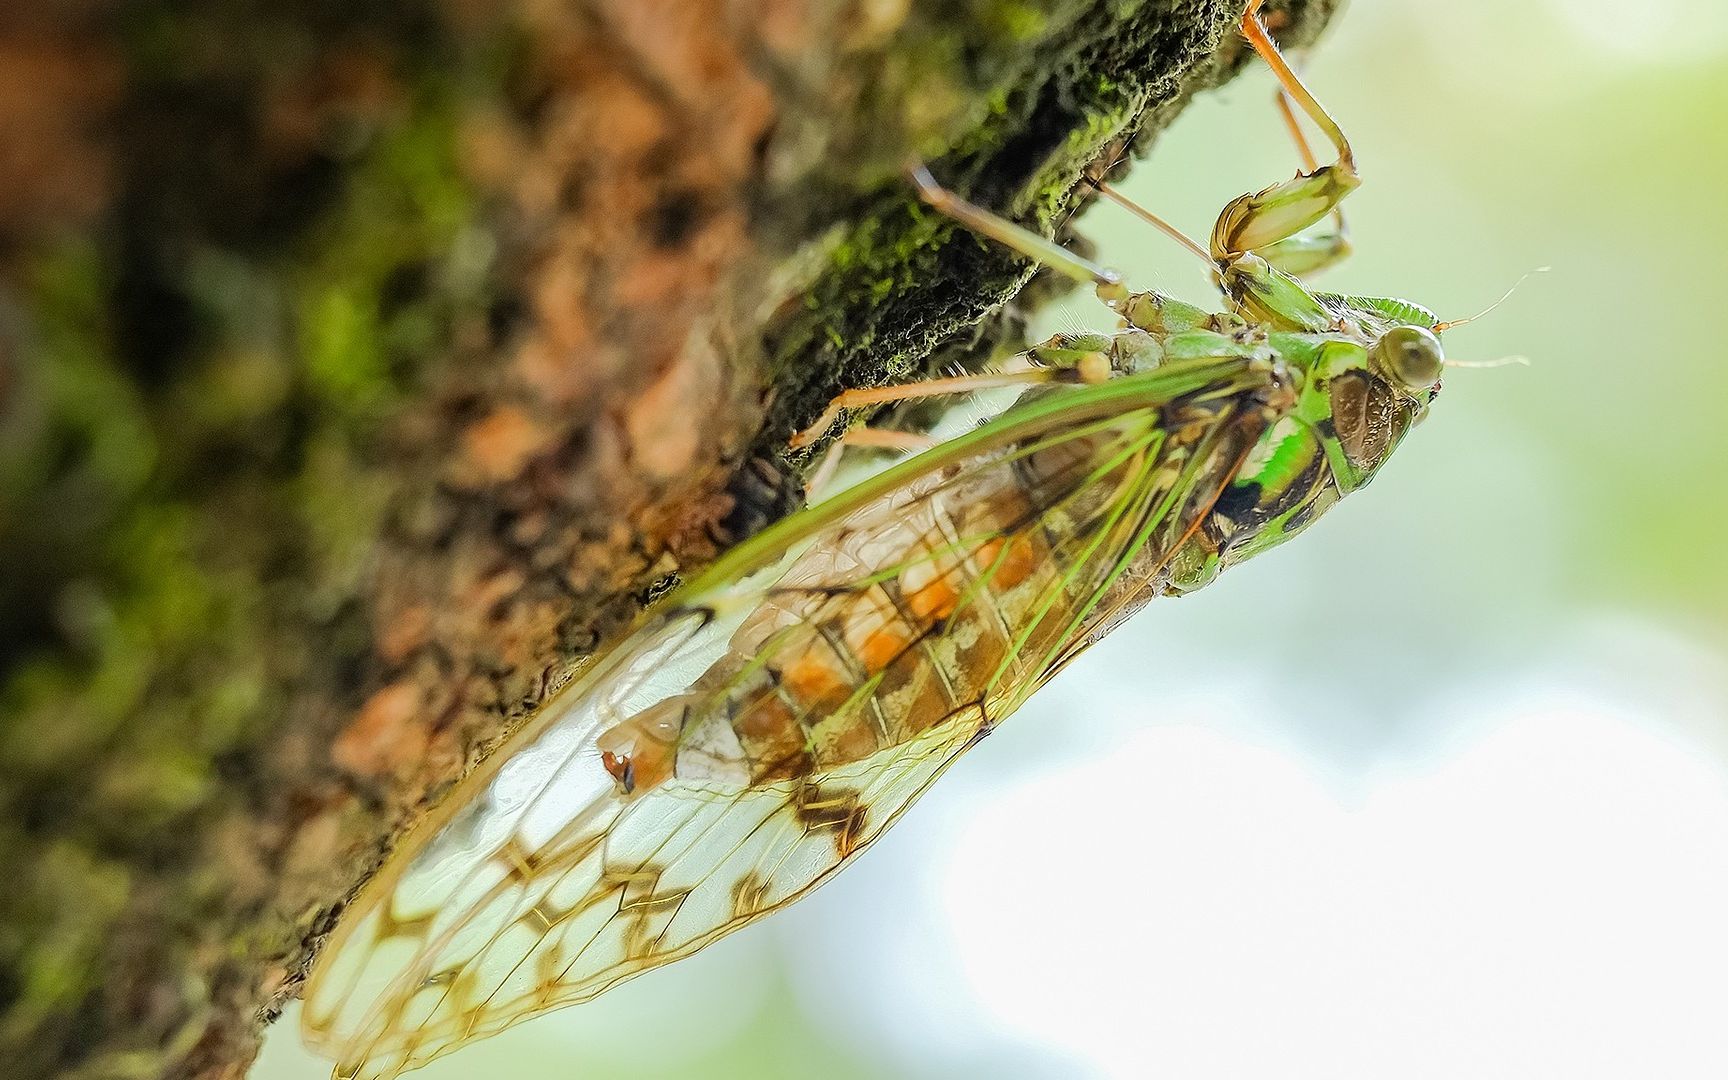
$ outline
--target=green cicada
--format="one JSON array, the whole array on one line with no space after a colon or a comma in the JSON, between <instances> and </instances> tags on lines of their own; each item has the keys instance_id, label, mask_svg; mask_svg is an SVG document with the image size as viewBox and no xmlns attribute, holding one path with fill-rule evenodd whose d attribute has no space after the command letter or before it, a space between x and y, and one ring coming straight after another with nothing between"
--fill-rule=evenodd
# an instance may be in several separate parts
<instances>
[{"instance_id":1,"label":"green cicada","mask_svg":"<svg viewBox=\"0 0 1728 1080\"><path fill-rule=\"evenodd\" d=\"M802 896L865 849L964 751L1012 713L1058 669L1149 599L1202 587L1224 568L1293 536L1344 495L1368 483L1436 395L1443 362L1436 318L1412 303L1314 293L1285 268L1310 269L1342 251L1336 239L1309 234L1358 183L1343 134L1285 64L1250 8L1242 29L1292 99L1336 145L1339 160L1227 205L1206 250L1229 309L1216 315L1152 292L1130 292L1114 275L942 190L921 170L914 174L928 203L970 227L1091 284L1125 323L1115 334L1060 336L1028 354L1022 369L983 380L1037 384L1000 418L911 458L738 546L570 680L403 843L338 927L310 981L303 1018L309 1041L338 1058L340 1078L387 1078L546 1010L587 999L644 970L680 958ZM953 382L842 396L814 433L844 405L966 387Z\"/></svg>"}]
</instances>

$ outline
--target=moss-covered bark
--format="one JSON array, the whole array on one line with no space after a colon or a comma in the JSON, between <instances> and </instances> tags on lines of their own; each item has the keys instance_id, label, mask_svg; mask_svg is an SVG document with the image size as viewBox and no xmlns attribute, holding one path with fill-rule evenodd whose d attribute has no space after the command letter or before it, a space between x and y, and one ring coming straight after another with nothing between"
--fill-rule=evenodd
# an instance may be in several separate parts
<instances>
[{"instance_id":1,"label":"moss-covered bark","mask_svg":"<svg viewBox=\"0 0 1728 1080\"><path fill-rule=\"evenodd\" d=\"M237 1076L251 1058L260 1024L294 991L312 949L397 831L537 702L555 676L666 585L778 511L779 446L837 389L909 374L963 339L974 352L1011 339L1011 320L971 330L1026 281L1027 267L918 208L898 172L915 155L976 200L1046 225L1068 210L1080 170L1163 125L1190 92L1223 79L1239 59L1232 0L948 0L916 5L774 0L482 4L469 1L51 0L0 18L0 868L0 1054L9 1076ZM1321 0L1277 9L1287 37L1309 38L1332 7Z\"/></svg>"}]
</instances>

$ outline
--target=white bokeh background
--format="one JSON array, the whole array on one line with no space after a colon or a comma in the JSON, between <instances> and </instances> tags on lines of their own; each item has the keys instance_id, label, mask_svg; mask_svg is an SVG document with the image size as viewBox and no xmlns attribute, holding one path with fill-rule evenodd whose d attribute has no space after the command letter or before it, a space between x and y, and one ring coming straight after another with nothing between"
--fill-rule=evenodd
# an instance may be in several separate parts
<instances>
[{"instance_id":1,"label":"white bokeh background","mask_svg":"<svg viewBox=\"0 0 1728 1080\"><path fill-rule=\"evenodd\" d=\"M1639 20L1609 1L1434 5L1388 0L1347 10L1307 70L1356 143L1367 183L1348 205L1359 253L1327 286L1409 296L1453 317L1481 306L1533 265L1555 266L1488 319L1448 336L1455 354L1529 354L1533 367L1460 372L1378 483L1292 543L1181 602L1160 602L1083 658L957 768L855 868L802 904L691 959L432 1065L425 1079L645 1077L1728 1077L1728 558L1728 439L1721 434L1721 245L1728 237L1719 179L1728 173L1728 9L1674 0L1642 6ZM1258 72L1195 106L1132 179L1134 196L1198 234L1227 197L1285 176L1295 164ZM1200 270L1159 237L1100 206L1084 224L1132 281L1204 300ZM272 1032L255 1080L321 1076L326 1068L299 1048L292 1014ZM1047 317L1048 328L1107 323L1083 297Z\"/></svg>"}]
</instances>

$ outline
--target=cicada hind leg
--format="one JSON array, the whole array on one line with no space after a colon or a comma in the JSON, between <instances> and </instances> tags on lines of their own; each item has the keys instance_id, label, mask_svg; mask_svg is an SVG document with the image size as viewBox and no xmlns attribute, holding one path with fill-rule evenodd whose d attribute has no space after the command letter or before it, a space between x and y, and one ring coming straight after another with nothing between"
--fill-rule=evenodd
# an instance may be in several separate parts
<instances>
[{"instance_id":1,"label":"cicada hind leg","mask_svg":"<svg viewBox=\"0 0 1728 1080\"><path fill-rule=\"evenodd\" d=\"M905 384L847 390L835 396L816 420L791 436L788 446L796 451L818 443L845 411L942 395L970 393L1007 386L1026 386L1057 381L1099 382L1111 376L1109 358L1096 350L1075 355L1072 363L1051 363L1034 350L1030 360L1001 371L928 379ZM1092 287L1105 302L1116 306L1129 294L1119 275L1000 215L972 203L941 186L922 164L908 171L921 199L931 208L979 234L999 242L1040 264ZM915 450L926 448L930 442L922 436L867 430L843 434L841 442L854 446ZM831 456L817 472L818 478L831 472L836 457Z\"/></svg>"}]
</instances>

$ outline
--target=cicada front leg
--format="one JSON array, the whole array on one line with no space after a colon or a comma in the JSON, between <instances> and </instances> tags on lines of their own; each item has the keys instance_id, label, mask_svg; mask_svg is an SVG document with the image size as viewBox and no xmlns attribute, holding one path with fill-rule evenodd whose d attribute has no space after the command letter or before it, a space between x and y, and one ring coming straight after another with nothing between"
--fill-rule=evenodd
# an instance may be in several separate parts
<instances>
[{"instance_id":1,"label":"cicada front leg","mask_svg":"<svg viewBox=\"0 0 1728 1080\"><path fill-rule=\"evenodd\" d=\"M1332 205L1328 222L1319 223L1258 251L1274 268L1293 275L1311 274L1337 264L1352 252L1340 199ZM1281 119L1297 151L1305 175L1314 176L1321 168L1297 117L1288 92L1281 85L1275 95L1275 104Z\"/></svg>"},{"instance_id":2,"label":"cicada front leg","mask_svg":"<svg viewBox=\"0 0 1728 1080\"><path fill-rule=\"evenodd\" d=\"M1252 0L1241 22L1242 33L1278 79L1282 97L1307 116L1331 143L1338 157L1330 164L1315 166L1290 112L1286 114L1307 166L1292 179L1232 200L1217 217L1209 247L1209 257L1215 266L1219 285L1237 313L1249 321L1285 331L1322 332L1340 328L1342 315L1307 288L1294 274L1324 267L1348 251L1340 229L1334 237L1304 232L1327 217L1338 213L1340 203L1361 184L1353 154L1342 129L1290 67L1258 18L1259 0Z\"/></svg>"},{"instance_id":3,"label":"cicada front leg","mask_svg":"<svg viewBox=\"0 0 1728 1080\"><path fill-rule=\"evenodd\" d=\"M1307 167L1294 178L1230 201L1217 219L1211 240L1211 256L1221 264L1245 253L1253 253L1279 267L1281 257L1296 262L1313 262L1312 252L1303 253L1301 244L1291 243L1300 233L1335 212L1342 200L1361 184L1352 150L1340 126L1308 89L1283 56L1257 16L1261 0L1252 0L1240 23L1243 35L1277 78L1281 90L1280 103ZM1287 102L1293 102L1330 141L1337 155L1335 162L1317 166Z\"/></svg>"},{"instance_id":4,"label":"cicada front leg","mask_svg":"<svg viewBox=\"0 0 1728 1080\"><path fill-rule=\"evenodd\" d=\"M1273 72L1279 83L1277 103L1302 163L1302 170L1292 179L1231 200L1217 218L1209 244L1200 244L1101 180L1092 181L1102 195L1158 229L1212 268L1221 291L1244 321L1276 329L1317 332L1336 329L1340 315L1311 292L1296 275L1312 272L1337 262L1350 251L1339 204L1361 184L1351 148L1341 128L1290 67L1258 18L1259 0L1252 0L1240 23L1244 36ZM1320 165L1297 119L1298 109L1329 139L1338 157L1331 164ZM1133 313L1127 313L1130 321L1144 329L1153 329ZM1329 216L1331 228L1313 228Z\"/></svg>"}]
</instances>

